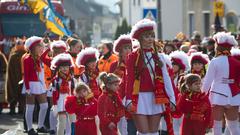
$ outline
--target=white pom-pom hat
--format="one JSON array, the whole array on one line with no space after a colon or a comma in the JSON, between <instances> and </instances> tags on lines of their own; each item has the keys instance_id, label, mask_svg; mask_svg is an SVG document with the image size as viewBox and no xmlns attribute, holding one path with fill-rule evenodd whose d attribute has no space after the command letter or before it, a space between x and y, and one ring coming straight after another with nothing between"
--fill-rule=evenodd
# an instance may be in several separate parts
<instances>
[{"instance_id":1,"label":"white pom-pom hat","mask_svg":"<svg viewBox=\"0 0 240 135\"><path fill-rule=\"evenodd\" d=\"M163 57L168 67L172 69L172 65L171 58L169 55L163 54Z\"/></svg>"},{"instance_id":2,"label":"white pom-pom hat","mask_svg":"<svg viewBox=\"0 0 240 135\"><path fill-rule=\"evenodd\" d=\"M130 35L124 35L126 34L122 35L116 40L115 40L113 48L114 52L115 53L119 53L122 47L128 45L129 47L129 44L131 48L132 46L132 40Z\"/></svg>"},{"instance_id":3,"label":"white pom-pom hat","mask_svg":"<svg viewBox=\"0 0 240 135\"><path fill-rule=\"evenodd\" d=\"M179 65L181 69L185 70L183 71L187 71L191 68L190 67L187 54L185 52L181 51L175 51L170 54L170 55L172 63L175 63Z\"/></svg>"},{"instance_id":4,"label":"white pom-pom hat","mask_svg":"<svg viewBox=\"0 0 240 135\"><path fill-rule=\"evenodd\" d=\"M52 52L54 48L61 48L65 50L66 51L67 50L67 46L65 42L61 40L56 40L58 41L54 41L50 44L50 48Z\"/></svg>"},{"instance_id":5,"label":"white pom-pom hat","mask_svg":"<svg viewBox=\"0 0 240 135\"><path fill-rule=\"evenodd\" d=\"M87 48L86 48L80 52L77 56L76 60L76 64L78 67L82 67L80 66L82 65L86 66L87 62L89 62L89 60L96 59L94 60L98 60L99 54L98 50L94 48L90 47L89 47Z\"/></svg>"},{"instance_id":6,"label":"white pom-pom hat","mask_svg":"<svg viewBox=\"0 0 240 135\"><path fill-rule=\"evenodd\" d=\"M51 67L49 67L53 70L56 70L59 66L63 65L67 65L72 68L74 65L74 63L70 54L66 53L62 53L60 54L59 54L53 58L53 60L51 62Z\"/></svg>"},{"instance_id":7,"label":"white pom-pom hat","mask_svg":"<svg viewBox=\"0 0 240 135\"><path fill-rule=\"evenodd\" d=\"M198 60L196 61L199 61L205 65L209 63L209 58L207 54L203 54L202 52L194 52L193 54L192 52L189 58L189 61L191 65L194 61Z\"/></svg>"},{"instance_id":8,"label":"white pom-pom hat","mask_svg":"<svg viewBox=\"0 0 240 135\"><path fill-rule=\"evenodd\" d=\"M132 27L131 34L130 34L132 38L136 39L140 39L139 38L141 34L142 33L146 31L154 30L152 31L154 31L156 27L156 23L153 21L149 19L143 19L139 21Z\"/></svg>"},{"instance_id":9,"label":"white pom-pom hat","mask_svg":"<svg viewBox=\"0 0 240 135\"><path fill-rule=\"evenodd\" d=\"M41 43L42 42L42 38L37 36L33 36L29 38L25 41L24 47L25 45L25 49L30 50L35 46Z\"/></svg>"},{"instance_id":10,"label":"white pom-pom hat","mask_svg":"<svg viewBox=\"0 0 240 135\"><path fill-rule=\"evenodd\" d=\"M234 37L234 36L231 35L231 33L221 32L219 32L213 36L213 38L217 44L218 46L227 47L225 48L230 48L234 46L238 45L238 43Z\"/></svg>"}]
</instances>

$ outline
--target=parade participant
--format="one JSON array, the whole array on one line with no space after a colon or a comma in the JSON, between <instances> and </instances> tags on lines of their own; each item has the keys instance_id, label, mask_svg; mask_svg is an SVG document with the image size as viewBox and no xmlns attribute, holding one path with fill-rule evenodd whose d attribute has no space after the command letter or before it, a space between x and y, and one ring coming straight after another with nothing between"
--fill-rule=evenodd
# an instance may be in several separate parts
<instances>
[{"instance_id":1,"label":"parade participant","mask_svg":"<svg viewBox=\"0 0 240 135\"><path fill-rule=\"evenodd\" d=\"M181 87L181 95L179 100L177 103L177 109L181 111L184 114L183 119L181 126L181 131L180 135L205 135L206 131L212 127L211 116L211 107L210 102L207 95L206 94L201 92L201 79L199 75L189 73L191 74L187 74L184 78L184 82Z\"/></svg>"},{"instance_id":2,"label":"parade participant","mask_svg":"<svg viewBox=\"0 0 240 135\"><path fill-rule=\"evenodd\" d=\"M177 48L171 41L166 41L164 44L163 52L168 55L174 51L178 49Z\"/></svg>"},{"instance_id":3,"label":"parade participant","mask_svg":"<svg viewBox=\"0 0 240 135\"><path fill-rule=\"evenodd\" d=\"M74 87L74 82L73 77L71 73L73 71L71 71L74 65L72 59L71 55L64 53L63 53L54 57L51 63L51 71L52 69L54 73L53 74L54 78L53 83L53 100L54 112L57 112L57 117L58 121L57 128L57 135L64 135L64 130L67 130L65 131L66 133L69 129L66 128L68 123L69 128L70 127L70 123L71 122L67 121L69 116L66 112L64 105L64 102L66 98L68 95L72 95L72 91ZM52 133L53 135L53 131L51 131Z\"/></svg>"},{"instance_id":4,"label":"parade participant","mask_svg":"<svg viewBox=\"0 0 240 135\"><path fill-rule=\"evenodd\" d=\"M26 121L28 129L28 134L31 135L35 135L37 134L32 127L33 115L35 101L35 97L37 99L39 104L40 104L40 108L38 122L38 127L37 131L40 132L46 133L47 131L43 126L47 109L48 107L46 95L46 87L44 81L44 75L43 64L41 60L40 59L41 53L42 55L43 49L42 38L35 36L31 36L33 37L28 38L25 43L25 47L28 51L30 53L26 55L23 60L24 78L24 83L25 89L23 89L22 93L26 93L26 114L25 112Z\"/></svg>"},{"instance_id":5,"label":"parade participant","mask_svg":"<svg viewBox=\"0 0 240 135\"><path fill-rule=\"evenodd\" d=\"M65 105L66 111L70 114L76 114L77 119L75 123L75 135L97 135L97 128L95 120L97 120L95 118L97 115L97 101L94 97L94 94L92 93L90 88L84 83L81 82L76 85L74 93L74 96L68 96L65 101Z\"/></svg>"},{"instance_id":6,"label":"parade participant","mask_svg":"<svg viewBox=\"0 0 240 135\"><path fill-rule=\"evenodd\" d=\"M3 108L3 104L5 101L5 89L4 91L5 86L4 85L6 80L5 79L6 72L7 68L7 61L5 56L0 50L0 92L1 90L0 99L0 115L2 112ZM14 110L15 112L15 107ZM11 113L11 110L10 111Z\"/></svg>"},{"instance_id":7,"label":"parade participant","mask_svg":"<svg viewBox=\"0 0 240 135\"><path fill-rule=\"evenodd\" d=\"M66 52L68 48L65 42L61 40L57 40L50 43L50 47L47 45L46 47L49 49L46 49L44 53L41 55L41 59L47 64L44 64L45 81L47 89L47 97L49 105L47 115L45 122L45 126L46 124L50 129L51 132L55 131L57 122L57 117L54 116L53 111L54 110L51 110L53 104L52 97L52 89L51 85L52 81L52 72L50 68L51 64L52 58L58 55L59 54Z\"/></svg>"},{"instance_id":8,"label":"parade participant","mask_svg":"<svg viewBox=\"0 0 240 135\"><path fill-rule=\"evenodd\" d=\"M110 68L110 72L116 74L120 79L121 77L120 87L118 91L119 95L123 102L124 105L126 100L125 93L125 83L127 79L125 78L126 64L126 60L128 55L132 50L132 40L130 36L131 35L121 35L114 43L114 48L113 46L114 53L118 55L118 61L114 62L111 66ZM136 135L136 129L132 119L129 117L131 117L129 113L128 116L129 119L128 119L126 122L126 118L125 116L121 118L119 124L118 122L118 127L121 134L129 134L129 135L134 134L134 133L130 133L135 131L135 133ZM132 129L126 127L129 124L131 124ZM129 129L130 130L129 133L128 133L127 129ZM128 124L127 123L127 122L128 120Z\"/></svg>"},{"instance_id":9,"label":"parade participant","mask_svg":"<svg viewBox=\"0 0 240 135\"><path fill-rule=\"evenodd\" d=\"M230 35L230 33L220 32L215 34L213 38L216 43L216 58L212 59L208 67L207 72L205 76L202 91L209 94L209 96L212 107L214 123L213 128L214 135L221 135L222 125L222 119L225 115L227 125L232 135L240 134L238 123L238 107L240 104L240 97L239 78L240 76L238 71L240 67L240 63L234 58L230 55L230 51L233 46L237 46L237 43L233 36Z\"/></svg>"},{"instance_id":10,"label":"parade participant","mask_svg":"<svg viewBox=\"0 0 240 135\"><path fill-rule=\"evenodd\" d=\"M73 38L69 38L67 41L68 46L69 44L70 50L69 48L69 53L72 57L74 64L75 64L77 56L78 53L81 52L82 48L83 50L83 44L81 40L78 40ZM81 75L84 70L84 67L79 67L76 65L74 65L74 78L77 79L78 79L80 75Z\"/></svg>"},{"instance_id":11,"label":"parade participant","mask_svg":"<svg viewBox=\"0 0 240 135\"><path fill-rule=\"evenodd\" d=\"M25 99L23 95L21 94L21 90L19 86L18 82L22 80L21 58L26 52L25 47L24 49L23 41L19 40L18 40L15 47L11 50L9 57L7 69L6 83L6 87L7 100L10 105L10 114L16 114L15 109L18 102L18 113L23 115L25 103Z\"/></svg>"},{"instance_id":12,"label":"parade participant","mask_svg":"<svg viewBox=\"0 0 240 135\"><path fill-rule=\"evenodd\" d=\"M201 43L203 46L204 47L205 47L207 51L207 56L208 54L210 61L214 56L215 58L215 48L214 44L215 46L215 41L211 38L207 37L206 39L205 37Z\"/></svg>"},{"instance_id":13,"label":"parade participant","mask_svg":"<svg viewBox=\"0 0 240 135\"><path fill-rule=\"evenodd\" d=\"M155 44L155 37L154 28L156 24L152 21L148 19L143 19L136 23L133 27L131 31L131 37L136 39L140 42L140 47L128 55L128 58L126 64L126 78L128 79L126 85L126 89L127 109L131 112L138 131L138 134L143 135L149 134L156 135L158 134L158 130L161 114L165 109L165 104L169 102L172 110L176 109L175 108L175 99L170 77L169 77L165 61L162 54L157 52Z\"/></svg>"},{"instance_id":14,"label":"parade participant","mask_svg":"<svg viewBox=\"0 0 240 135\"><path fill-rule=\"evenodd\" d=\"M204 77L206 73L206 66L208 63L209 62L208 55L204 54L201 52L194 52L196 53L191 53L189 60L190 66L191 64L191 69L190 71L191 73L200 75L201 78L205 78Z\"/></svg>"},{"instance_id":15,"label":"parade participant","mask_svg":"<svg viewBox=\"0 0 240 135\"><path fill-rule=\"evenodd\" d=\"M83 49L77 56L76 63L76 64L79 68L80 67L84 66L85 68L84 72L80 75L79 79L80 81L85 83L89 86L93 93L95 98L96 98L97 100L101 93L101 91L97 83L97 78L99 74L96 67L97 63L98 56L99 54L97 49L91 47Z\"/></svg>"},{"instance_id":16,"label":"parade participant","mask_svg":"<svg viewBox=\"0 0 240 135\"><path fill-rule=\"evenodd\" d=\"M100 121L100 130L102 134L103 135L118 135L117 126L117 124L122 116L124 116L124 112L125 110L121 100L117 92L118 88L119 90L119 85L120 81L119 77L112 73L110 73L102 72L101 74L100 72L99 78L102 83L101 88L103 90L103 94L99 97L98 102L98 114Z\"/></svg>"},{"instance_id":17,"label":"parade participant","mask_svg":"<svg viewBox=\"0 0 240 135\"><path fill-rule=\"evenodd\" d=\"M101 41L103 42L101 47L102 51L102 55L99 60L98 63L98 68L99 72L105 72L109 73L110 72L110 68L112 64L113 63L117 61L118 59L117 54L116 56L113 52L113 44L109 41Z\"/></svg>"}]
</instances>

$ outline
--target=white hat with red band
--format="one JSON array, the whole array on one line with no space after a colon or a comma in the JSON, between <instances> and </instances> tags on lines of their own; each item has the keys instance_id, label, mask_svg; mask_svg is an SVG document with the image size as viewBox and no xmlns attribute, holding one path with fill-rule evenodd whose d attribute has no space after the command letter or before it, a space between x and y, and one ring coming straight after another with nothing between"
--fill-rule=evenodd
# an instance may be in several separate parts
<instances>
[{"instance_id":1,"label":"white hat with red band","mask_svg":"<svg viewBox=\"0 0 240 135\"><path fill-rule=\"evenodd\" d=\"M154 31L156 27L156 23L153 21L149 19L143 19L139 21L133 26L130 34L132 38L136 39L140 39L139 38L141 34L142 33L146 31L152 30Z\"/></svg>"},{"instance_id":2,"label":"white hat with red band","mask_svg":"<svg viewBox=\"0 0 240 135\"><path fill-rule=\"evenodd\" d=\"M116 40L115 40L113 49L115 53L119 53L121 48L124 46L129 45L131 45L130 47L132 47L132 43L132 39L131 39L130 35L124 35L126 34L122 35Z\"/></svg>"},{"instance_id":3,"label":"white hat with red band","mask_svg":"<svg viewBox=\"0 0 240 135\"><path fill-rule=\"evenodd\" d=\"M86 48L80 52L77 56L76 61L76 65L79 67L82 65L86 66L85 65L88 61L92 59L96 59L97 60L99 56L99 53L97 49L91 47L87 47L89 48Z\"/></svg>"},{"instance_id":4,"label":"white hat with red band","mask_svg":"<svg viewBox=\"0 0 240 135\"><path fill-rule=\"evenodd\" d=\"M31 50L32 48L42 42L42 38L37 36L34 36L30 37L26 40L24 45L27 50Z\"/></svg>"},{"instance_id":5,"label":"white hat with red band","mask_svg":"<svg viewBox=\"0 0 240 135\"><path fill-rule=\"evenodd\" d=\"M221 32L219 32L213 36L213 38L219 47L220 46L230 48L234 46L238 45L238 43L234 37L234 36L230 34L232 33Z\"/></svg>"},{"instance_id":6,"label":"white hat with red band","mask_svg":"<svg viewBox=\"0 0 240 135\"><path fill-rule=\"evenodd\" d=\"M56 40L58 41L53 41L50 45L51 52L52 50L53 52L53 48L64 48L62 49L67 50L67 46L65 42L61 40Z\"/></svg>"},{"instance_id":7,"label":"white hat with red band","mask_svg":"<svg viewBox=\"0 0 240 135\"><path fill-rule=\"evenodd\" d=\"M185 71L189 70L190 68L187 54L185 52L181 51L175 51L170 54L171 60L173 62L179 65L181 69L183 69Z\"/></svg>"},{"instance_id":8,"label":"white hat with red band","mask_svg":"<svg viewBox=\"0 0 240 135\"><path fill-rule=\"evenodd\" d=\"M60 65L65 64L70 66L68 67L73 67L74 65L74 63L70 54L66 53L63 53L59 54L53 58L53 60L51 62L51 67L49 67L53 70L56 70Z\"/></svg>"}]
</instances>

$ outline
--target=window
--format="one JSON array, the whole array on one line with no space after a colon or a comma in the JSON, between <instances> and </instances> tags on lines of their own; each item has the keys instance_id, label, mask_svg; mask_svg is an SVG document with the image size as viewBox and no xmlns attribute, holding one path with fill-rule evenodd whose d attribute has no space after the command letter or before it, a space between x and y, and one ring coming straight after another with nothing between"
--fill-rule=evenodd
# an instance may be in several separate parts
<instances>
[{"instance_id":1,"label":"window","mask_svg":"<svg viewBox=\"0 0 240 135\"><path fill-rule=\"evenodd\" d=\"M140 7L141 3L141 0L138 0L138 4Z\"/></svg>"},{"instance_id":2,"label":"window","mask_svg":"<svg viewBox=\"0 0 240 135\"><path fill-rule=\"evenodd\" d=\"M203 25L204 36L206 37L210 35L209 31L210 33L210 12L206 13L208 12L204 13L203 14L203 20L204 22L203 23L204 27Z\"/></svg>"},{"instance_id":3,"label":"window","mask_svg":"<svg viewBox=\"0 0 240 135\"><path fill-rule=\"evenodd\" d=\"M228 31L233 32L233 33L238 31L237 30L238 19L235 13L233 12L229 12L228 14L227 12L226 19L227 27Z\"/></svg>"},{"instance_id":4,"label":"window","mask_svg":"<svg viewBox=\"0 0 240 135\"><path fill-rule=\"evenodd\" d=\"M194 13L189 13L189 35L193 36L192 35L195 29L195 22Z\"/></svg>"},{"instance_id":5,"label":"window","mask_svg":"<svg viewBox=\"0 0 240 135\"><path fill-rule=\"evenodd\" d=\"M133 4L135 7L136 3L136 0L133 0Z\"/></svg>"}]
</instances>

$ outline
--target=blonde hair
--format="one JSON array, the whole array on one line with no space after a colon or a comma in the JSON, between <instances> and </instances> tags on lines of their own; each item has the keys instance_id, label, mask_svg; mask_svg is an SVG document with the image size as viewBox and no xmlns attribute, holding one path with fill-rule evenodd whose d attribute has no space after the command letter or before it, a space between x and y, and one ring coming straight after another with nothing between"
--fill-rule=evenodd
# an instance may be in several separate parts
<instances>
[{"instance_id":1,"label":"blonde hair","mask_svg":"<svg viewBox=\"0 0 240 135\"><path fill-rule=\"evenodd\" d=\"M90 92L91 94L91 88L90 90L89 86L82 82L80 82L76 84L76 86L74 90L75 94L78 93L83 90L87 90L89 94Z\"/></svg>"},{"instance_id":2,"label":"blonde hair","mask_svg":"<svg viewBox=\"0 0 240 135\"><path fill-rule=\"evenodd\" d=\"M100 82L100 86L102 90L103 89L106 87L108 86L106 85L112 84L112 83L120 81L120 78L116 75L113 73L109 73L104 72L100 73L100 74L98 78Z\"/></svg>"}]
</instances>

